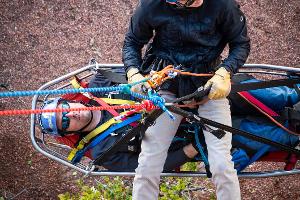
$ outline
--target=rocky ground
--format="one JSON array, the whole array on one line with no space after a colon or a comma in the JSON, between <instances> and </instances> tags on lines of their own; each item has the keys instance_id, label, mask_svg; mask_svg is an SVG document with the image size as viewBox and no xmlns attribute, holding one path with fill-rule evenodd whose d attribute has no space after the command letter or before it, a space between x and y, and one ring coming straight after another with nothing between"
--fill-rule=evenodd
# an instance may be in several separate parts
<instances>
[{"instance_id":1,"label":"rocky ground","mask_svg":"<svg viewBox=\"0 0 300 200\"><path fill-rule=\"evenodd\" d=\"M45 83L67 73L84 66L92 58L96 58L99 63L121 63L121 49L125 31L131 14L138 0L104 0L98 1L70 0L64 1L60 0L48 1L18 0L6 1L2 0L0 4L0 84L7 84L10 90L35 90ZM75 181L78 177L73 175L72 170L53 161L40 154L32 147L29 136L30 116L0 116L0 197L19 199L56 199L58 194L68 191L73 191L75 187ZM242 9L248 18L249 32L252 50L247 63L264 63L296 67L300 67L300 5L299 0L239 0ZM241 188L244 199L300 199L300 175L287 177L245 180L241 179ZM0 110L19 109L29 109L31 105L31 97L20 98L0 99ZM202 199L209 199L210 191L205 189L195 193L195 198ZM195 184L204 187L211 187L211 185L202 179L195 179ZM273 164L254 165L254 168L264 169L278 166ZM6 91L3 87L0 91Z\"/></svg>"}]
</instances>

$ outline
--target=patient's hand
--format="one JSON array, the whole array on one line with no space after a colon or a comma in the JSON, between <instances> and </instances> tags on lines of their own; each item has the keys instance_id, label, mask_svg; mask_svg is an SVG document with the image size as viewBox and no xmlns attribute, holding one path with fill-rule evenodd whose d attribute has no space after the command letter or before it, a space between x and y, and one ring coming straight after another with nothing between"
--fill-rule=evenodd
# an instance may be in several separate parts
<instances>
[{"instance_id":1,"label":"patient's hand","mask_svg":"<svg viewBox=\"0 0 300 200\"><path fill-rule=\"evenodd\" d=\"M188 144L187 146L183 147L183 150L187 157L192 158L194 158L198 153L196 149L191 145L193 144Z\"/></svg>"}]
</instances>

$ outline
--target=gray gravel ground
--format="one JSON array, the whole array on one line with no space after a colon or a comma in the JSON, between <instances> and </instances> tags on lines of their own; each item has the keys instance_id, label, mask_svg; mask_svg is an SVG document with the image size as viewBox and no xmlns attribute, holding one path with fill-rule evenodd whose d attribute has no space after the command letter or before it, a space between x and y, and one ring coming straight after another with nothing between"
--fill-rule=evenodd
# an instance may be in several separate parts
<instances>
[{"instance_id":1,"label":"gray gravel ground","mask_svg":"<svg viewBox=\"0 0 300 200\"><path fill-rule=\"evenodd\" d=\"M83 66L92 58L96 58L99 63L121 63L121 48L128 21L138 0L102 0L98 1L92 0L87 1L81 0L52 1L42 0L38 1L30 0L14 0L8 1L0 0L0 83L6 83L11 90L35 90L45 83L63 74L70 72ZM33 149L29 136L29 116L1 116L0 121L0 196L17 199L56 199L59 193L75 190L75 178L71 170L43 156ZM240 5L248 18L249 34L252 40L252 51L247 63L264 63L300 67L300 0L239 0ZM246 180L241 180L241 188L244 199L300 199L300 192L299 187L300 175L287 177ZM0 110L17 109L30 109L31 98L0 99ZM211 193L212 186L207 180L195 179L194 184L208 189L202 191L194 192L194 199L208 199ZM281 165L263 163L252 167L259 169L275 168ZM1 87L0 91L5 91Z\"/></svg>"}]
</instances>

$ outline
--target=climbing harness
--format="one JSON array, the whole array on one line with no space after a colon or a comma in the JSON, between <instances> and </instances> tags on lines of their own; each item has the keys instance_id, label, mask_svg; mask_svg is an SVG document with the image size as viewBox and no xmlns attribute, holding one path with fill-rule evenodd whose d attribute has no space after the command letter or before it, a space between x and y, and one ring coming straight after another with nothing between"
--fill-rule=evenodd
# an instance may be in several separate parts
<instances>
[{"instance_id":1,"label":"climbing harness","mask_svg":"<svg viewBox=\"0 0 300 200\"><path fill-rule=\"evenodd\" d=\"M90 135L91 133L86 137L80 141L78 147L77 145L76 149L73 149L68 158L68 160L72 162L74 164L78 163L83 156L85 152L86 152L94 147L107 137L116 130L128 125L141 119L141 114L138 114L123 121L121 121L111 122L109 128L107 127L104 128L108 129L104 132L97 128L94 132L93 130L93 135ZM84 144L87 144L89 141L89 136L95 138L92 142L85 147L84 148ZM98 134L102 133L101 135ZM100 125L99 129L101 127ZM99 135L99 137L95 137L98 136Z\"/></svg>"},{"instance_id":2,"label":"climbing harness","mask_svg":"<svg viewBox=\"0 0 300 200\"><path fill-rule=\"evenodd\" d=\"M142 115L138 114L132 117L128 117L135 114L142 110L141 108L136 108L136 109L119 113L113 109L106 110L111 113L114 117L102 124L82 138L69 154L68 159L70 161L74 164L78 163L86 152L90 149L94 147L104 139L114 132L114 131L130 124L134 127L136 122L141 119ZM91 100L96 101L99 105L109 107L108 103L117 104L121 105L122 104L135 104L136 102L134 101L119 99L110 100L109 98L99 98L95 97L90 93L84 93L81 95L87 96ZM76 77L71 80L72 86L77 89L87 87L88 84L80 83L78 78ZM147 105L145 107L148 112L151 108L155 108L149 101L145 101ZM90 142L93 138L93 140L90 144Z\"/></svg>"}]
</instances>

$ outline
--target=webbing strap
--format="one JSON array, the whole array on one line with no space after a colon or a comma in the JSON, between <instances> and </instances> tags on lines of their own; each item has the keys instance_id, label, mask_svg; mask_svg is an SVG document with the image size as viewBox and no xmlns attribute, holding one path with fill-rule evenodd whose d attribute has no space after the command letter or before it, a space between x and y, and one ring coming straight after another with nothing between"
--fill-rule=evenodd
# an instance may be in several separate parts
<instances>
[{"instance_id":1,"label":"webbing strap","mask_svg":"<svg viewBox=\"0 0 300 200\"><path fill-rule=\"evenodd\" d=\"M200 122L200 126L202 123L221 129L225 131L230 132L233 134L236 134L258 142L270 145L280 150L285 151L292 153L295 153L296 155L300 155L300 150L291 147L287 145L282 144L268 139L263 137L258 136L245 131L219 123L212 120L195 115L192 113L181 109L174 106L168 106L169 110L174 113L178 114L189 119L189 120L193 120L196 122Z\"/></svg>"},{"instance_id":2,"label":"webbing strap","mask_svg":"<svg viewBox=\"0 0 300 200\"><path fill-rule=\"evenodd\" d=\"M128 125L136 121L140 120L142 116L141 114L138 114L134 116L129 118L128 118L125 120L112 126L109 128L104 132L93 140L90 144L83 149L76 152L71 162L74 164L75 164L80 161L83 156L84 156L85 152L94 147L107 137L116 130Z\"/></svg>"},{"instance_id":3,"label":"webbing strap","mask_svg":"<svg viewBox=\"0 0 300 200\"><path fill-rule=\"evenodd\" d=\"M244 92L238 92L239 95L245 98L249 101L254 104L256 108L263 111L270 116L275 117L281 116L278 114L270 108L256 98L248 92L246 91L242 91Z\"/></svg>"},{"instance_id":4,"label":"webbing strap","mask_svg":"<svg viewBox=\"0 0 300 200\"><path fill-rule=\"evenodd\" d=\"M100 98L93 97L95 98L92 99L96 101L102 106L109 106L107 103ZM109 111L114 117L119 116L119 114L116 110L112 109L108 109L107 111Z\"/></svg>"},{"instance_id":5,"label":"webbing strap","mask_svg":"<svg viewBox=\"0 0 300 200\"><path fill-rule=\"evenodd\" d=\"M120 99L103 98L102 98L101 99L105 102L109 104L117 105L121 105L126 104L132 105L136 103L135 101Z\"/></svg>"},{"instance_id":6,"label":"webbing strap","mask_svg":"<svg viewBox=\"0 0 300 200\"><path fill-rule=\"evenodd\" d=\"M96 101L102 106L110 106L104 101L100 99L102 98L98 98L91 96L93 95L87 94L86 95L82 94L85 96L87 95L90 99L92 99ZM77 78L75 78L77 77L73 78L70 82L75 89L83 88ZM117 112L113 109L108 109L108 110L113 116L117 116L119 115L118 112Z\"/></svg>"},{"instance_id":7,"label":"webbing strap","mask_svg":"<svg viewBox=\"0 0 300 200\"><path fill-rule=\"evenodd\" d=\"M118 123L122 123L122 120L117 120L113 118L112 118L97 128L95 129L82 139L78 144L76 148L72 149L67 159L70 161L73 160L74 157L78 151L83 149L84 147L90 140L109 128L112 125ZM120 99L98 98L94 97L91 95L87 93L87 96L91 99L96 100L94 101L98 102L101 106L108 107L110 106L106 103L115 104L124 104L131 105L136 103L133 101L124 100ZM71 82L72 86L77 89L79 88L83 88L80 83L78 79L76 77L71 80ZM112 109L106 109L115 117L120 116L120 115L116 110ZM132 124L133 126L136 124Z\"/></svg>"},{"instance_id":8,"label":"webbing strap","mask_svg":"<svg viewBox=\"0 0 300 200\"><path fill-rule=\"evenodd\" d=\"M75 76L70 82L72 86L76 89L82 89L80 88L85 89L83 88L87 87L87 85L85 86L80 83L78 78ZM91 98L90 94L86 92L85 93L81 93L82 95L88 98Z\"/></svg>"},{"instance_id":9,"label":"webbing strap","mask_svg":"<svg viewBox=\"0 0 300 200\"><path fill-rule=\"evenodd\" d=\"M106 130L112 125L116 123L118 123L123 122L119 120L117 121L113 118L111 118L111 119L107 121L84 137L83 137L79 143L76 148L73 148L68 157L68 160L71 161L75 155L77 151L83 149L85 144L86 144L93 138L99 134Z\"/></svg>"},{"instance_id":10,"label":"webbing strap","mask_svg":"<svg viewBox=\"0 0 300 200\"><path fill-rule=\"evenodd\" d=\"M145 117L143 121L144 122L140 122L137 127L132 128L129 132L124 135L109 148L104 152L97 158L93 161L93 164L98 165L102 165L103 161L104 162L112 155L116 152L118 151L118 146L123 144L127 144L134 136L139 135L137 134L143 135L146 129L154 123L155 121L163 112L160 108L159 110L154 110L150 115Z\"/></svg>"},{"instance_id":11,"label":"webbing strap","mask_svg":"<svg viewBox=\"0 0 300 200\"><path fill-rule=\"evenodd\" d=\"M281 116L278 114L270 108L268 107L248 92L246 91L242 91L244 92L238 92L239 95L248 102L259 111L267 117L274 123L279 127L291 134L299 136L300 134L293 131L285 127L278 119Z\"/></svg>"},{"instance_id":12,"label":"webbing strap","mask_svg":"<svg viewBox=\"0 0 300 200\"><path fill-rule=\"evenodd\" d=\"M91 99L95 100L96 101L102 106L110 106L107 104L118 105L125 105L123 104L132 105L136 103L137 102L133 101L120 99L102 98L98 98L93 96L94 95L88 94L86 95ZM83 87L77 78L75 76L70 82L75 89L83 88ZM118 112L113 109L108 109L109 112L114 116L118 116L119 114ZM86 96L85 94L84 96Z\"/></svg>"},{"instance_id":13,"label":"webbing strap","mask_svg":"<svg viewBox=\"0 0 300 200\"><path fill-rule=\"evenodd\" d=\"M281 79L277 80L263 81L247 83L236 83L232 84L231 93L239 92L244 91L252 90L269 88L273 87L284 86L292 87L295 85L293 84L298 84L300 83L300 79L298 78L290 78L288 79Z\"/></svg>"},{"instance_id":14,"label":"webbing strap","mask_svg":"<svg viewBox=\"0 0 300 200\"><path fill-rule=\"evenodd\" d=\"M76 77L74 77L70 82L75 89L77 89L82 88L82 87Z\"/></svg>"}]
</instances>

